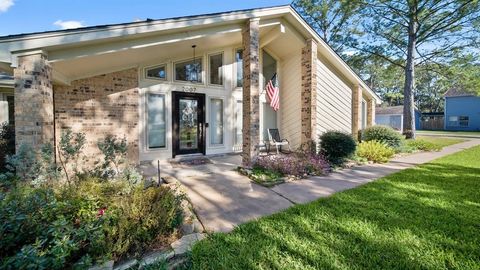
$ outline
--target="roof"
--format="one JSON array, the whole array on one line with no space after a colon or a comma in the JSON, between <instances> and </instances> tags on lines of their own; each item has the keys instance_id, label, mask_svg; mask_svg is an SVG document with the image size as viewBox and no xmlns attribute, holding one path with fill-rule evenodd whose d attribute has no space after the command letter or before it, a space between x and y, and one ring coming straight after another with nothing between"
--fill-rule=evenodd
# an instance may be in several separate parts
<instances>
[{"instance_id":1,"label":"roof","mask_svg":"<svg viewBox=\"0 0 480 270\"><path fill-rule=\"evenodd\" d=\"M380 98L361 78L320 36L296 10L290 5L281 5L269 7L239 10L215 13L169 18L152 20L148 19L144 21L115 24L109 24L72 29L29 33L11 35L0 37L0 62L5 61L11 62L11 58L10 54L27 50L33 50L48 47L70 46L77 43L100 39L115 38L123 38L127 35L135 35L158 31L173 31L173 27L168 27L173 24L180 24L178 28L192 26L195 20L208 20L209 24L218 21L228 22L241 19L245 19L278 14L290 14L304 29L308 35L313 37L319 44L318 48L324 49L329 56L338 63L338 67L346 74L353 79L352 82L359 85L364 89L375 99L377 103L382 102ZM207 25L206 21L203 23L196 21L202 25Z\"/></svg>"},{"instance_id":2,"label":"roof","mask_svg":"<svg viewBox=\"0 0 480 270\"><path fill-rule=\"evenodd\" d=\"M376 107L375 113L378 115L384 115L399 114L403 114L404 106L402 105L398 105L400 106L381 107ZM415 108L415 111L418 112L418 109Z\"/></svg>"},{"instance_id":3,"label":"roof","mask_svg":"<svg viewBox=\"0 0 480 270\"><path fill-rule=\"evenodd\" d=\"M474 94L460 89L458 88L450 88L444 95L444 97L455 97L470 96L474 96Z\"/></svg>"},{"instance_id":4,"label":"roof","mask_svg":"<svg viewBox=\"0 0 480 270\"><path fill-rule=\"evenodd\" d=\"M2 72L0 72L0 87L2 87L13 88L14 84L14 77L6 73Z\"/></svg>"}]
</instances>

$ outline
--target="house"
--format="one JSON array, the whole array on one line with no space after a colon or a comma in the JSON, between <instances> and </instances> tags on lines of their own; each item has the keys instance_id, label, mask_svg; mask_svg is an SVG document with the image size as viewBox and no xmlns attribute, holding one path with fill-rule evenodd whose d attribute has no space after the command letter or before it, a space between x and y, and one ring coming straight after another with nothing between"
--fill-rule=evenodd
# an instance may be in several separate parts
<instances>
[{"instance_id":1,"label":"house","mask_svg":"<svg viewBox=\"0 0 480 270\"><path fill-rule=\"evenodd\" d=\"M399 106L381 107L377 107L376 110L375 123L379 125L384 125L389 126L403 133L403 127L404 117L403 112L405 106L401 105ZM421 115L420 111L415 108L415 129L420 129L420 119Z\"/></svg>"},{"instance_id":2,"label":"house","mask_svg":"<svg viewBox=\"0 0 480 270\"><path fill-rule=\"evenodd\" d=\"M14 81L13 76L0 72L0 124L8 123L14 125L14 99L13 95Z\"/></svg>"},{"instance_id":3,"label":"house","mask_svg":"<svg viewBox=\"0 0 480 270\"><path fill-rule=\"evenodd\" d=\"M258 146L267 138L266 129L279 128L282 137L287 138L295 148L328 130L340 130L355 134L360 128L374 123L375 107L381 100L320 37L290 5L193 16L89 27L0 37L0 69L14 75L14 81L16 144L30 143L36 146L47 142L58 143L61 132L67 128L87 134L87 162L99 157L96 142L108 133L127 138L129 145L128 159L137 162L166 159L185 154L217 154L243 151L243 163L249 164L258 152ZM274 111L269 105L263 86L276 74L280 91L280 110Z\"/></svg>"},{"instance_id":4,"label":"house","mask_svg":"<svg viewBox=\"0 0 480 270\"><path fill-rule=\"evenodd\" d=\"M468 92L456 88L452 88L446 92L444 96L445 98L445 130L462 131L480 131L480 97Z\"/></svg>"}]
</instances>

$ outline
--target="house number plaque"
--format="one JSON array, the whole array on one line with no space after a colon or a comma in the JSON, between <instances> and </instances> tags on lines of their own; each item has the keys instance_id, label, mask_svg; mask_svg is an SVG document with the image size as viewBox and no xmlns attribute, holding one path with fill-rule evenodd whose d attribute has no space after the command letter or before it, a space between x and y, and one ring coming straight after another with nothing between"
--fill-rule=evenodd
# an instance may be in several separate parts
<instances>
[{"instance_id":1,"label":"house number plaque","mask_svg":"<svg viewBox=\"0 0 480 270\"><path fill-rule=\"evenodd\" d=\"M190 86L183 86L183 91L185 92L192 93L196 92L196 87Z\"/></svg>"}]
</instances>

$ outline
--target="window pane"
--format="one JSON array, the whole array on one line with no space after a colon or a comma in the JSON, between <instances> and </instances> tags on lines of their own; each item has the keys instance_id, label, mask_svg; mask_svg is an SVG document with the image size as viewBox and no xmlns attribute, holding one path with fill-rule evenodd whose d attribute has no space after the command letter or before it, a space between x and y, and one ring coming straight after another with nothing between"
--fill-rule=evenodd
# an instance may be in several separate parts
<instances>
[{"instance_id":1,"label":"window pane","mask_svg":"<svg viewBox=\"0 0 480 270\"><path fill-rule=\"evenodd\" d=\"M244 50L241 49L237 50L235 55L236 71L236 86L238 87L242 87L243 85L243 51Z\"/></svg>"},{"instance_id":2,"label":"window pane","mask_svg":"<svg viewBox=\"0 0 480 270\"><path fill-rule=\"evenodd\" d=\"M211 99L210 106L210 142L212 145L217 144L223 144L223 100L221 99Z\"/></svg>"},{"instance_id":3,"label":"window pane","mask_svg":"<svg viewBox=\"0 0 480 270\"><path fill-rule=\"evenodd\" d=\"M165 96L158 94L148 94L147 107L147 118L148 148L161 148L166 146L166 134L165 111Z\"/></svg>"},{"instance_id":4,"label":"window pane","mask_svg":"<svg viewBox=\"0 0 480 270\"><path fill-rule=\"evenodd\" d=\"M468 126L469 122L469 117L467 116L460 116L459 119L459 125L462 126Z\"/></svg>"},{"instance_id":5,"label":"window pane","mask_svg":"<svg viewBox=\"0 0 480 270\"><path fill-rule=\"evenodd\" d=\"M197 58L194 63L193 59L188 61L177 63L175 65L175 80L180 81L187 81L201 83L202 81L202 60L203 59L199 58Z\"/></svg>"},{"instance_id":6,"label":"window pane","mask_svg":"<svg viewBox=\"0 0 480 270\"><path fill-rule=\"evenodd\" d=\"M218 54L216 55L211 55L209 58L209 64L210 80L210 84L223 85L223 70L222 72L223 66L223 54Z\"/></svg>"},{"instance_id":7,"label":"window pane","mask_svg":"<svg viewBox=\"0 0 480 270\"><path fill-rule=\"evenodd\" d=\"M166 66L164 65L162 66L155 67L153 68L147 69L146 77L149 78L162 79L166 79Z\"/></svg>"},{"instance_id":8,"label":"window pane","mask_svg":"<svg viewBox=\"0 0 480 270\"><path fill-rule=\"evenodd\" d=\"M263 105L263 140L267 141L269 140L268 135L268 129L276 129L277 127L277 114L272 108L269 103L262 103Z\"/></svg>"},{"instance_id":9,"label":"window pane","mask_svg":"<svg viewBox=\"0 0 480 270\"><path fill-rule=\"evenodd\" d=\"M235 106L235 128L234 126L235 134L234 142L235 144L235 150L241 150L243 142L242 141L242 137L243 119L242 114L243 116L243 105L242 100L237 100Z\"/></svg>"}]
</instances>

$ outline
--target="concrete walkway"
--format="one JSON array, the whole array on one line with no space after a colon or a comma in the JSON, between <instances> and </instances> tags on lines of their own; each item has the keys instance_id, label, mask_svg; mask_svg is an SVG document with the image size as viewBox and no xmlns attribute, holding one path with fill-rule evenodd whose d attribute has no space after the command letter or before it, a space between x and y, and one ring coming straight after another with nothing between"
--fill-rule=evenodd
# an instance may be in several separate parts
<instances>
[{"instance_id":1,"label":"concrete walkway","mask_svg":"<svg viewBox=\"0 0 480 270\"><path fill-rule=\"evenodd\" d=\"M385 164L371 164L338 171L325 176L309 178L282 184L270 189L253 183L246 177L238 174L235 170L241 161L240 155L228 155L210 158L212 164L192 166L172 166L168 163L162 164L163 173L175 177L186 187L188 195L200 220L208 231L229 231L241 223L280 211L298 203L306 203L322 197L329 196L337 192L353 188L398 171L442 157L480 144L480 140L471 140L461 143L446 147L440 152L419 153L397 158ZM144 168L146 174L156 175L155 167Z\"/></svg>"}]
</instances>

